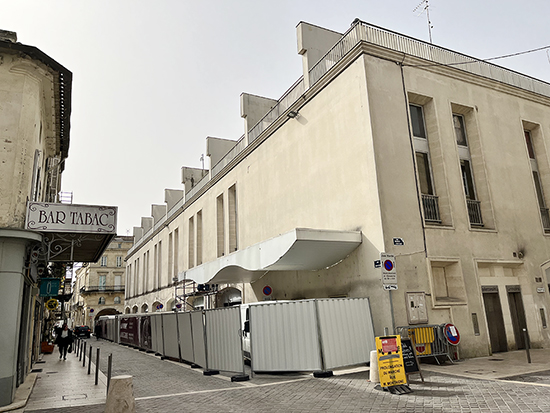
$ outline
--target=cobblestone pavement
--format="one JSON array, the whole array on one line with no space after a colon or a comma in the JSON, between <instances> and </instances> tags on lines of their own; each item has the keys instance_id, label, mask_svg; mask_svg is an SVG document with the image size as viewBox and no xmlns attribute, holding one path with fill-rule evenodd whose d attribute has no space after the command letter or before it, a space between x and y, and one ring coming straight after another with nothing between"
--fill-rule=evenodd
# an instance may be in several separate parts
<instances>
[{"instance_id":1,"label":"cobblestone pavement","mask_svg":"<svg viewBox=\"0 0 550 413\"><path fill-rule=\"evenodd\" d=\"M103 341L92 340L87 340L95 348L101 348L101 369L106 372L106 358L109 353L113 354L113 375L128 374L133 375L134 391L138 412L201 412L208 411L231 412L395 412L453 412L550 412L550 372L538 373L502 380L488 380L465 378L424 371L425 382L421 383L419 375L412 376L411 388L414 393L399 396L375 389L375 384L368 382L368 371L339 375L328 378L314 378L310 375L300 374L272 375L257 375L249 382L231 382L229 376L204 376L201 369L195 370L183 364L171 362L133 349ZM103 412L104 405L94 405L83 408L51 409L46 412L72 413L84 411L88 413ZM529 377L546 377L531 384Z\"/></svg>"}]
</instances>

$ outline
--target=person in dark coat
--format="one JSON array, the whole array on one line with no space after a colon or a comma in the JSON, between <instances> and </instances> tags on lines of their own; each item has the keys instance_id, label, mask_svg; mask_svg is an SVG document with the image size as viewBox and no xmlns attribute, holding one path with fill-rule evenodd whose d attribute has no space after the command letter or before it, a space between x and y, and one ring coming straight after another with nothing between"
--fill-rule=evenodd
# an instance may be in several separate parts
<instances>
[{"instance_id":1,"label":"person in dark coat","mask_svg":"<svg viewBox=\"0 0 550 413\"><path fill-rule=\"evenodd\" d=\"M64 323L63 326L56 329L56 338L55 342L58 346L60 354L60 359L66 360L66 356L68 347L72 344L73 340L73 336L72 331L68 327L67 323Z\"/></svg>"},{"instance_id":2,"label":"person in dark coat","mask_svg":"<svg viewBox=\"0 0 550 413\"><path fill-rule=\"evenodd\" d=\"M101 325L97 322L94 328L94 335L96 336L96 340L100 340L99 339L101 335L102 331Z\"/></svg>"}]
</instances>

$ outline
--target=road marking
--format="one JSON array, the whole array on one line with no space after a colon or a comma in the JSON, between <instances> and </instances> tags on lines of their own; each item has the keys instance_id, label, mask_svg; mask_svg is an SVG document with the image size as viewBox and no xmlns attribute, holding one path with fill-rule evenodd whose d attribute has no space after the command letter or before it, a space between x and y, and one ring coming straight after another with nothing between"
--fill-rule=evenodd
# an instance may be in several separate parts
<instances>
[{"instance_id":1,"label":"road marking","mask_svg":"<svg viewBox=\"0 0 550 413\"><path fill-rule=\"evenodd\" d=\"M243 389L257 388L297 382L299 381L310 380L313 378L311 377L307 377L294 380L289 380L272 383L268 383L257 385L248 384L241 387L226 388L220 389L214 389L198 391L194 391L178 393L171 394L140 397L135 398L136 401L141 400L147 400L163 398L183 396L217 392L226 391L245 390Z\"/></svg>"},{"instance_id":2,"label":"road marking","mask_svg":"<svg viewBox=\"0 0 550 413\"><path fill-rule=\"evenodd\" d=\"M517 381L508 380L500 379L494 379L494 381L497 381L505 383L509 383L522 384L538 386L545 387L550 387L550 384L540 383L529 382Z\"/></svg>"}]
</instances>

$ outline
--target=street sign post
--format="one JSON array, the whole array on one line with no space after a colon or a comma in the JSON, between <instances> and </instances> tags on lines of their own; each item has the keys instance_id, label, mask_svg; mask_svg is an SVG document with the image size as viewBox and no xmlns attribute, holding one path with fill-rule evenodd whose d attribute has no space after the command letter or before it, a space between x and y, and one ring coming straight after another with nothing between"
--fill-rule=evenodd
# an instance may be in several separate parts
<instances>
[{"instance_id":1,"label":"street sign post","mask_svg":"<svg viewBox=\"0 0 550 413\"><path fill-rule=\"evenodd\" d=\"M382 281L384 286L393 285L397 286L397 274L395 264L395 257L393 254L381 253L380 257L382 272ZM398 289L393 287L390 289Z\"/></svg>"}]
</instances>

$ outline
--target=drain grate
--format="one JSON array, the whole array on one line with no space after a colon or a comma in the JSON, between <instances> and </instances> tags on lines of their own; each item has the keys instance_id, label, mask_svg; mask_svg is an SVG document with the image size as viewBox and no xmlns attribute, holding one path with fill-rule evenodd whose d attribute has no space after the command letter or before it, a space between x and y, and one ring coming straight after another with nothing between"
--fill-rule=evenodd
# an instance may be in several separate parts
<instances>
[{"instance_id":1,"label":"drain grate","mask_svg":"<svg viewBox=\"0 0 550 413\"><path fill-rule=\"evenodd\" d=\"M41 369L33 369L32 368L31 373L39 373L43 371L43 369L39 368Z\"/></svg>"},{"instance_id":2,"label":"drain grate","mask_svg":"<svg viewBox=\"0 0 550 413\"><path fill-rule=\"evenodd\" d=\"M87 399L87 394L74 394L72 395L64 395L62 396L62 400L78 400Z\"/></svg>"},{"instance_id":3,"label":"drain grate","mask_svg":"<svg viewBox=\"0 0 550 413\"><path fill-rule=\"evenodd\" d=\"M466 371L464 372L470 374L474 374L483 375L489 373L496 373L496 371L492 371L486 370L480 369L482 370L472 370Z\"/></svg>"},{"instance_id":4,"label":"drain grate","mask_svg":"<svg viewBox=\"0 0 550 413\"><path fill-rule=\"evenodd\" d=\"M491 361L504 361L504 359L492 358L487 360Z\"/></svg>"}]
</instances>

